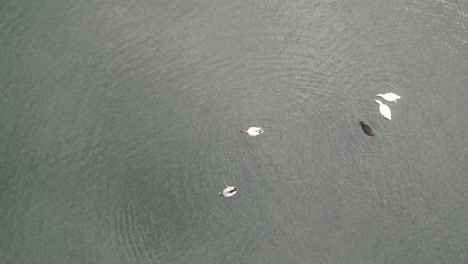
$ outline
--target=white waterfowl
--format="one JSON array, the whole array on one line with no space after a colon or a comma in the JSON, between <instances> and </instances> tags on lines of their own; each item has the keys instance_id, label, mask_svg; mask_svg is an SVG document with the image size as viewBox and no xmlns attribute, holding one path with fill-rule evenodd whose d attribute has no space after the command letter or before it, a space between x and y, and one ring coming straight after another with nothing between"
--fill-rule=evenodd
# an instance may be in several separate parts
<instances>
[{"instance_id":1,"label":"white waterfowl","mask_svg":"<svg viewBox=\"0 0 468 264\"><path fill-rule=\"evenodd\" d=\"M230 197L236 194L239 188L235 186L231 186L227 185L227 186L223 191L218 193L220 196L225 197Z\"/></svg>"},{"instance_id":2,"label":"white waterfowl","mask_svg":"<svg viewBox=\"0 0 468 264\"><path fill-rule=\"evenodd\" d=\"M380 112L386 119L391 120L391 112L390 108L379 100L374 100L375 102L379 104L379 108Z\"/></svg>"},{"instance_id":3,"label":"white waterfowl","mask_svg":"<svg viewBox=\"0 0 468 264\"><path fill-rule=\"evenodd\" d=\"M243 133L245 133L251 136L256 136L261 134L264 133L263 129L260 127L249 127L248 129L244 129L240 131Z\"/></svg>"},{"instance_id":4,"label":"white waterfowl","mask_svg":"<svg viewBox=\"0 0 468 264\"><path fill-rule=\"evenodd\" d=\"M400 96L394 93L387 93L383 94L378 94L375 96L380 97L381 97L386 100L389 101L397 102L397 100L401 98Z\"/></svg>"}]
</instances>

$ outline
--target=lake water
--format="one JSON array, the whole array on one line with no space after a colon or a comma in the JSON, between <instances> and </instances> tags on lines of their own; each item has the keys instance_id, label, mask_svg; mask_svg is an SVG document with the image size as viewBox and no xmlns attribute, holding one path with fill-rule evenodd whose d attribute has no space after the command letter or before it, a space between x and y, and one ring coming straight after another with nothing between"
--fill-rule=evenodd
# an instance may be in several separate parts
<instances>
[{"instance_id":1,"label":"lake water","mask_svg":"<svg viewBox=\"0 0 468 264\"><path fill-rule=\"evenodd\" d=\"M3 0L0 6L0 257L2 263L36 264L91 263L406 263L468 263L468 167L467 163L468 3L459 0L255 1L150 1L43 1ZM381 117L374 95L391 91L403 97L397 102L384 102L392 109L392 121ZM223 198L216 194L228 184L240 187L235 197ZM238 131L251 126L262 126L266 133L252 138ZM362 119L374 127L375 137L367 137L357 123Z\"/></svg>"}]
</instances>

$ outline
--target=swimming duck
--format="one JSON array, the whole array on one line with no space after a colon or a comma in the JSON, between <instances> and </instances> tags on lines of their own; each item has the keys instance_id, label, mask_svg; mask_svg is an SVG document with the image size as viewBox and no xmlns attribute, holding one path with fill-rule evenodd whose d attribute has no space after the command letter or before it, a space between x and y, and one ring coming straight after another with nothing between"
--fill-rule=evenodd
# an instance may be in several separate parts
<instances>
[{"instance_id":1,"label":"swimming duck","mask_svg":"<svg viewBox=\"0 0 468 264\"><path fill-rule=\"evenodd\" d=\"M262 134L264 132L262 128L260 127L248 127L250 128L241 130L242 133L246 133L251 136L256 136Z\"/></svg>"},{"instance_id":2,"label":"swimming duck","mask_svg":"<svg viewBox=\"0 0 468 264\"><path fill-rule=\"evenodd\" d=\"M227 186L223 191L218 193L220 196L225 197L230 197L236 194L239 188L235 186L231 186L227 185Z\"/></svg>"},{"instance_id":3,"label":"swimming duck","mask_svg":"<svg viewBox=\"0 0 468 264\"><path fill-rule=\"evenodd\" d=\"M359 124L361 125L362 129L366 135L367 134L369 136L374 136L374 132L372 128L367 124L366 125L364 121L360 121Z\"/></svg>"},{"instance_id":4,"label":"swimming duck","mask_svg":"<svg viewBox=\"0 0 468 264\"><path fill-rule=\"evenodd\" d=\"M375 96L379 97L379 96L383 98L388 101L398 102L396 101L401 98L400 96L394 93L386 93L384 94L378 94Z\"/></svg>"},{"instance_id":5,"label":"swimming duck","mask_svg":"<svg viewBox=\"0 0 468 264\"><path fill-rule=\"evenodd\" d=\"M386 119L391 120L391 112L390 108L379 100L373 100L380 105L379 108L380 112Z\"/></svg>"}]
</instances>

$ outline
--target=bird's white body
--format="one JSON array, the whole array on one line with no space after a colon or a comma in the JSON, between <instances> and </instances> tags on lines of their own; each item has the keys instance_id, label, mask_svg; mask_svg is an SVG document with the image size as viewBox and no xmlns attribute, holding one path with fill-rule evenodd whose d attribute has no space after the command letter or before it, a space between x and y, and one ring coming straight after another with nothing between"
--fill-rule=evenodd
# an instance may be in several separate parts
<instances>
[{"instance_id":1,"label":"bird's white body","mask_svg":"<svg viewBox=\"0 0 468 264\"><path fill-rule=\"evenodd\" d=\"M395 102L402 97L400 97L400 96L394 93L387 93L383 94L378 94L375 96L381 97L386 100L388 101L392 101Z\"/></svg>"},{"instance_id":2,"label":"bird's white body","mask_svg":"<svg viewBox=\"0 0 468 264\"><path fill-rule=\"evenodd\" d=\"M390 108L379 100L375 100L375 102L379 104L379 108L380 112L386 119L391 120L391 112Z\"/></svg>"},{"instance_id":3,"label":"bird's white body","mask_svg":"<svg viewBox=\"0 0 468 264\"><path fill-rule=\"evenodd\" d=\"M239 188L235 186L231 186L227 185L227 187L221 192L219 192L219 195L223 197L230 197L236 194Z\"/></svg>"},{"instance_id":4,"label":"bird's white body","mask_svg":"<svg viewBox=\"0 0 468 264\"><path fill-rule=\"evenodd\" d=\"M251 136L256 136L262 134L264 132L262 128L260 127L249 127L249 128L245 130L242 130L240 131L246 133Z\"/></svg>"}]
</instances>

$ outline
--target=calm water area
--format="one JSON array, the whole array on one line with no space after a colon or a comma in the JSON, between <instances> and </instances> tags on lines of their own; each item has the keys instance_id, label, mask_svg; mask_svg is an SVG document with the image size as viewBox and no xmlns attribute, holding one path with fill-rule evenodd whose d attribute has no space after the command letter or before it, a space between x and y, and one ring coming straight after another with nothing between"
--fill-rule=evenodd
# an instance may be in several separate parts
<instances>
[{"instance_id":1,"label":"calm water area","mask_svg":"<svg viewBox=\"0 0 468 264\"><path fill-rule=\"evenodd\" d=\"M112 264L245 263L450 264L468 263L468 2L464 0L285 0L281 1L197 0L193 1L165 0L40 1L2 0L0 8L0 264ZM397 102L382 101L392 109L392 121L381 117L375 94L393 92L403 97ZM239 132L251 126L262 126L265 133L254 138ZM229 184L240 187L236 195L227 199L217 195ZM366 136L359 125L361 119L373 127L376 136Z\"/></svg>"}]
</instances>

